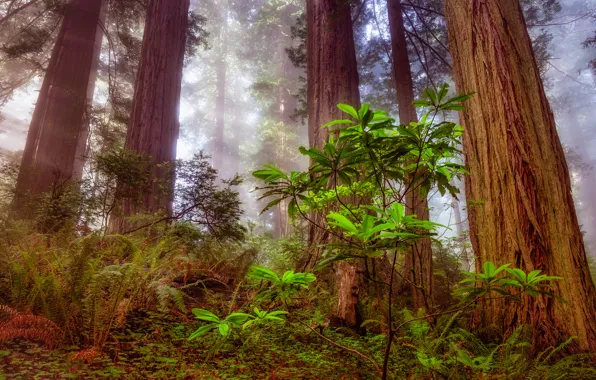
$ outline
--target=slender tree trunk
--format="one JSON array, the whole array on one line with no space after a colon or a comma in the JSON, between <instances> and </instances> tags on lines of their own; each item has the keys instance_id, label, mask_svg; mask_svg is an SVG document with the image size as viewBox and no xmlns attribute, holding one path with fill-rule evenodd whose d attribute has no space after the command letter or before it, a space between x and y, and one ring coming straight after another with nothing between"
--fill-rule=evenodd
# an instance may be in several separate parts
<instances>
[{"instance_id":1,"label":"slender tree trunk","mask_svg":"<svg viewBox=\"0 0 596 380\"><path fill-rule=\"evenodd\" d=\"M290 90L286 87L289 80L289 69L292 65L285 50L291 43L291 39L284 32L285 25L280 25L278 47L279 73L280 83L277 90L277 94L278 120L286 125L290 125L294 122L291 118L295 101L295 97L291 95ZM289 201L283 199L276 207L275 211L278 215L276 218L276 225L274 226L275 236L279 238L287 236L290 232L290 223L287 211ZM280 141L278 141L279 147L274 151L279 152L276 158L278 165L282 170L286 171L290 170L290 164L285 156L286 150L286 138L282 135Z\"/></svg>"},{"instance_id":2,"label":"slender tree trunk","mask_svg":"<svg viewBox=\"0 0 596 380\"><path fill-rule=\"evenodd\" d=\"M105 17L104 0L72 0L66 7L62 23L44 79L34 111L26 142L17 183L17 195L14 202L14 215L18 218L31 218L36 208L26 204L31 196L35 197L50 191L54 184L69 181L75 182L81 179L84 149L88 132L87 112L92 101L98 60L101 49L101 39L103 35L99 25Z\"/></svg>"},{"instance_id":3,"label":"slender tree trunk","mask_svg":"<svg viewBox=\"0 0 596 380\"><path fill-rule=\"evenodd\" d=\"M393 75L396 89L400 123L407 126L412 122L418 122L415 106L413 105L414 99L413 81L411 71L401 3L397 0L388 0L387 4L391 38L393 65ZM424 238L415 243L406 258L405 267L405 277L408 281L414 309L424 308L428 309L432 299L433 265L431 243L430 238ZM414 190L406 195L406 214L411 215L416 215L419 220L429 220L429 212L427 194L418 189Z\"/></svg>"},{"instance_id":4,"label":"slender tree trunk","mask_svg":"<svg viewBox=\"0 0 596 380\"><path fill-rule=\"evenodd\" d=\"M456 231L456 236L460 244L462 244L460 256L460 260L462 264L464 271L470 272L471 268L471 260L470 253L467 248L464 244L464 231L462 219L461 214L461 208L460 201L454 197L453 200L453 207L455 223Z\"/></svg>"},{"instance_id":5,"label":"slender tree trunk","mask_svg":"<svg viewBox=\"0 0 596 380\"><path fill-rule=\"evenodd\" d=\"M179 132L179 110L182 75L188 19L189 0L150 0L148 5L142 51L135 86L131 119L126 138L125 149L150 157L150 179L146 187L142 189L141 201L127 199L120 202L119 214L112 217L110 230L124 232L132 226L125 218L139 214L160 214L171 215L174 182L172 166L176 158L176 145Z\"/></svg>"},{"instance_id":6,"label":"slender tree trunk","mask_svg":"<svg viewBox=\"0 0 596 380\"><path fill-rule=\"evenodd\" d=\"M219 56L216 65L216 93L215 116L215 129L213 147L213 167L220 171L220 175L226 175L229 173L224 173L224 157L227 153L226 148L225 120L226 90L227 86L226 82L227 70L227 51L228 41L226 41L227 29L227 19L228 13L227 6L227 2L225 2L222 9L222 24L219 30L219 35L220 39L219 44Z\"/></svg>"},{"instance_id":7,"label":"slender tree trunk","mask_svg":"<svg viewBox=\"0 0 596 380\"><path fill-rule=\"evenodd\" d=\"M564 276L564 280L554 282L553 291L565 299L565 304L557 299L542 297L532 298L524 297L521 304L502 298L480 303L476 326L493 328L505 334L510 333L522 323L534 327L533 350L538 351L553 346L572 336L577 336L576 350L596 350L596 293L589 272L583 243L573 202L568 170L550 106L545 94L518 0L485 1L481 0L446 0L446 15L456 83L460 93L476 92L461 115L466 131L464 137L465 160L470 172L466 182L471 242L478 260L477 271L487 260L499 265L508 263L527 271L538 269L547 274Z\"/></svg>"},{"instance_id":8,"label":"slender tree trunk","mask_svg":"<svg viewBox=\"0 0 596 380\"><path fill-rule=\"evenodd\" d=\"M344 117L337 107L337 103L346 103L356 107L360 105L359 84L352 24L349 2L342 0L307 0L307 16L308 94L309 140L311 146L321 147L327 142L328 130L320 127L327 122ZM358 279L356 265L346 262L339 265L337 272L339 297L337 316L349 326L360 327L355 324L360 318L358 312ZM319 255L313 246L330 241L328 234L316 227L311 226L309 241L314 256ZM312 217L316 223L322 226L326 225L325 216L321 213L314 213Z\"/></svg>"}]
</instances>

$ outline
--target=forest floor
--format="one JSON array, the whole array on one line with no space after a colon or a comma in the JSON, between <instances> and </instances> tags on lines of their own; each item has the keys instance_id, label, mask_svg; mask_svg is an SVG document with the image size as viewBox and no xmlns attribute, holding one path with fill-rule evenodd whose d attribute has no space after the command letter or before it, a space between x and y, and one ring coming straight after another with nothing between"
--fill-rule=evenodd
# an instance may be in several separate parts
<instances>
[{"instance_id":1,"label":"forest floor","mask_svg":"<svg viewBox=\"0 0 596 380\"><path fill-rule=\"evenodd\" d=\"M258 335L250 335L250 342L234 339L223 341L213 334L190 341L186 338L202 324L190 313L137 311L129 314L121 327L113 330L101 353L85 351L83 347L65 345L52 349L27 341L0 343L0 380L71 379L99 379L104 378L127 379L300 379L376 379L378 374L369 362L326 341L302 326L287 321L284 325L276 325L269 329L259 330ZM376 362L382 362L385 339L385 335L372 335L362 338L347 336L325 328L324 335L334 341L375 358ZM230 303L232 296L230 289L213 286L207 299L203 291L188 292L192 307L205 308L212 310ZM301 310L301 314L313 314L315 310Z\"/></svg>"},{"instance_id":2,"label":"forest floor","mask_svg":"<svg viewBox=\"0 0 596 380\"><path fill-rule=\"evenodd\" d=\"M107 378L130 379L364 379L375 378L374 370L370 364L314 335L308 335L303 331L297 331L288 324L263 333L258 342L243 346L240 341L227 343L215 351L213 347L213 340L205 339L190 341L186 339L199 323L169 314L138 312L129 318L125 325L113 333L113 339L107 343L103 353L88 363L83 360L73 360L73 356L80 351L81 347L71 346L50 350L34 343L26 342L11 343L0 346L0 379L88 379ZM351 347L371 353L375 351L381 353L384 343L379 339L358 340L328 331L326 335Z\"/></svg>"}]
</instances>

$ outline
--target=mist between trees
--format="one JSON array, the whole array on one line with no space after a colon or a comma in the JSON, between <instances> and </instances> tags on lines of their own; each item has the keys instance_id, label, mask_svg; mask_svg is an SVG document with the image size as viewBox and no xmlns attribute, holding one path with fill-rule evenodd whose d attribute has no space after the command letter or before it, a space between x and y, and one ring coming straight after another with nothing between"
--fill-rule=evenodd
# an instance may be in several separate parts
<instances>
[{"instance_id":1,"label":"mist between trees","mask_svg":"<svg viewBox=\"0 0 596 380\"><path fill-rule=\"evenodd\" d=\"M596 2L589 0L305 0L0 0L0 267L0 364L7 352L17 354L15 361L5 360L0 376L32 376L42 368L20 359L28 340L42 344L39 363L49 362L46 353L58 351L63 359L51 362L48 373L65 373L66 359L86 363L69 374L84 377L98 371L154 376L298 378L469 378L493 376L552 378L564 373L586 378L594 374L596 294L592 277L596 245ZM142 353L151 367L140 370L136 349L122 348L124 359L118 364L119 339L158 349ZM281 350L283 358L263 360L263 346ZM243 368L208 364L212 358L242 362ZM137 335L149 328L167 331L167 338ZM303 343L305 352L325 351L323 357L302 356L294 342Z\"/></svg>"}]
</instances>

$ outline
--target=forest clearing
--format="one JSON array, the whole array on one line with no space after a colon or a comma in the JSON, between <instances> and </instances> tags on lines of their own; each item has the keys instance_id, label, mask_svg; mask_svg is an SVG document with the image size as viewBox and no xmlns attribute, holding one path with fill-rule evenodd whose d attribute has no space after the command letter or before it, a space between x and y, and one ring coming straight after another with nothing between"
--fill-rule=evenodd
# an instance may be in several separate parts
<instances>
[{"instance_id":1,"label":"forest clearing","mask_svg":"<svg viewBox=\"0 0 596 380\"><path fill-rule=\"evenodd\" d=\"M0 379L596 379L596 65L596 0L0 0Z\"/></svg>"}]
</instances>

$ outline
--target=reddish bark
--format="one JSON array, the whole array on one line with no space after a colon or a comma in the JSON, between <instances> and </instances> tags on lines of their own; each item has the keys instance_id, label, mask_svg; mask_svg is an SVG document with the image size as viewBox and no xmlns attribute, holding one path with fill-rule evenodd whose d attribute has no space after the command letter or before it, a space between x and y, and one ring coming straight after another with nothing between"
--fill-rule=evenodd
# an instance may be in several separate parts
<instances>
[{"instance_id":1,"label":"reddish bark","mask_svg":"<svg viewBox=\"0 0 596 380\"><path fill-rule=\"evenodd\" d=\"M172 214L173 181L172 168L167 166L173 164L176 158L176 145L179 132L179 111L182 75L188 19L189 0L150 0L147 12L141 57L135 85L131 119L126 138L125 149L150 156L150 181L143 190L141 200L125 200L120 203L118 210L119 214L112 217L110 230L122 232L128 230L131 226L126 217L142 214L154 215L161 214L168 216Z\"/></svg>"},{"instance_id":2,"label":"reddish bark","mask_svg":"<svg viewBox=\"0 0 596 380\"><path fill-rule=\"evenodd\" d=\"M397 97L400 123L406 125L418 121L414 103L414 91L405 30L401 3L396 0L388 0L387 3L391 37L393 65L393 74ZM430 238L424 238L415 243L406 257L404 276L408 280L410 292L412 299L412 305L415 309L424 308L428 310L432 299L433 264ZM416 189L406 195L406 214L411 215L416 215L419 220L429 220L429 213L427 195Z\"/></svg>"},{"instance_id":3,"label":"reddish bark","mask_svg":"<svg viewBox=\"0 0 596 380\"><path fill-rule=\"evenodd\" d=\"M533 327L533 350L541 351L548 347L555 347L570 336L577 336L576 349L596 351L596 293L588 268L585 251L571 194L570 180L563 149L558 137L551 109L546 96L518 0L485 1L481 0L446 0L446 13L455 77L459 93L476 92L460 116L465 128L464 141L465 160L471 174L466 179L470 235L477 260L477 271L487 260L499 265L508 263L527 271L539 269L547 274L564 276L564 280L554 282L552 291L565 299L565 303L553 298L524 298L521 304L502 298L480 303L476 326L493 328L504 334L510 333L522 323Z\"/></svg>"},{"instance_id":4,"label":"reddish bark","mask_svg":"<svg viewBox=\"0 0 596 380\"><path fill-rule=\"evenodd\" d=\"M322 125L333 120L343 118L342 112L337 108L337 104L344 103L357 107L360 105L359 84L352 24L349 2L341 0L307 0L307 16L308 102L309 141L311 146L321 147L326 143L328 136L328 129L321 129ZM338 267L339 297L337 316L349 326L356 327L355 322L359 321L358 310L358 292L353 289L353 284L359 283L355 277L358 272L352 263L343 263ZM311 246L329 241L329 235L316 227L311 227L309 238ZM324 214L315 212L312 217L316 223L322 226L326 225Z\"/></svg>"},{"instance_id":5,"label":"reddish bark","mask_svg":"<svg viewBox=\"0 0 596 380\"><path fill-rule=\"evenodd\" d=\"M61 27L52 54L34 111L26 142L17 183L17 196L14 203L14 211L16 218L30 218L36 209L25 204L31 196L37 196L49 191L55 183L62 183L66 181L77 181L81 179L84 149L88 132L87 113L93 94L102 34L99 24L104 19L103 0L73 0L66 7Z\"/></svg>"}]
</instances>

